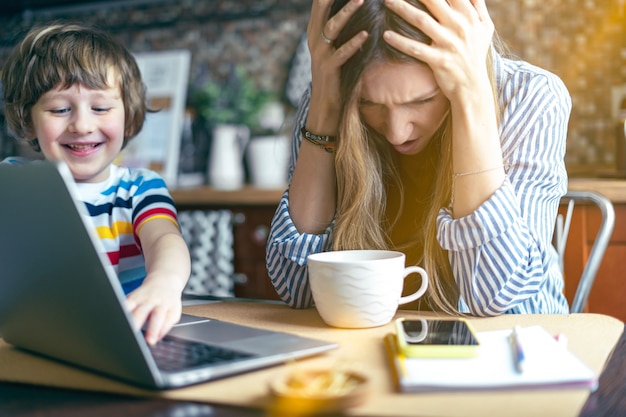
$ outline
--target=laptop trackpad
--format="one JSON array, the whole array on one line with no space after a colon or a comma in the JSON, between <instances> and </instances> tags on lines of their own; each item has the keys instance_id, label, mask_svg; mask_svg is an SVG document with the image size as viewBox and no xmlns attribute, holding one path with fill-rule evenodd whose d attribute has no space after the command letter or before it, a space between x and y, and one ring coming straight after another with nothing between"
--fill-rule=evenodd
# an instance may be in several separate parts
<instances>
[{"instance_id":1,"label":"laptop trackpad","mask_svg":"<svg viewBox=\"0 0 626 417\"><path fill-rule=\"evenodd\" d=\"M224 344L236 340L264 335L269 331L252 327L237 325L232 323L211 319L204 320L182 324L182 321L169 332L170 335L179 337L190 340L212 344Z\"/></svg>"},{"instance_id":2,"label":"laptop trackpad","mask_svg":"<svg viewBox=\"0 0 626 417\"><path fill-rule=\"evenodd\" d=\"M211 321L212 319L204 317L197 316L183 313L179 322L174 325L176 326L185 325L198 322L204 322Z\"/></svg>"}]
</instances>

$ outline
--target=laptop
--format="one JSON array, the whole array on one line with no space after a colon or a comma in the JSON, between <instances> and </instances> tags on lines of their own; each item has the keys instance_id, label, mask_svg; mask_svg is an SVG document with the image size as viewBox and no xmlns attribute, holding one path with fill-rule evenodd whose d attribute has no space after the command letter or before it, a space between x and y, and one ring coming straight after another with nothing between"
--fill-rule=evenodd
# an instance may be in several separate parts
<instances>
[{"instance_id":1,"label":"laptop","mask_svg":"<svg viewBox=\"0 0 626 417\"><path fill-rule=\"evenodd\" d=\"M87 223L84 204L78 200L73 180L66 165L42 161L19 166L0 164L0 337L16 347L84 368L143 387L156 390L174 388L207 381L282 363L289 360L320 354L337 347L335 343L208 318L184 315L181 320L154 349L146 343L142 331L133 329L131 313L123 306L125 297L118 279L92 230Z\"/></svg>"}]
</instances>

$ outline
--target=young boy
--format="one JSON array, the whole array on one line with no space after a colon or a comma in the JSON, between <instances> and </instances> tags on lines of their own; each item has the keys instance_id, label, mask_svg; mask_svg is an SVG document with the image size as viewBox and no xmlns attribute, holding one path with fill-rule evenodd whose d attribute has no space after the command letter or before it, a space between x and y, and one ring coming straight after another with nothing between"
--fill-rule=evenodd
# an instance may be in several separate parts
<instances>
[{"instance_id":1,"label":"young boy","mask_svg":"<svg viewBox=\"0 0 626 417\"><path fill-rule=\"evenodd\" d=\"M163 179L151 170L116 166L113 162L123 148L142 128L146 112L145 87L133 56L118 42L109 35L98 30L71 24L54 24L32 29L10 54L2 72L6 118L10 130L20 139L25 140L47 160L63 160L68 166L78 186L78 190L127 295L127 306L132 312L138 328L147 322L145 337L150 345L160 340L179 319L182 311L181 295L190 274L190 254L178 228L176 209ZM4 163L25 163L21 158L7 158Z\"/></svg>"}]
</instances>

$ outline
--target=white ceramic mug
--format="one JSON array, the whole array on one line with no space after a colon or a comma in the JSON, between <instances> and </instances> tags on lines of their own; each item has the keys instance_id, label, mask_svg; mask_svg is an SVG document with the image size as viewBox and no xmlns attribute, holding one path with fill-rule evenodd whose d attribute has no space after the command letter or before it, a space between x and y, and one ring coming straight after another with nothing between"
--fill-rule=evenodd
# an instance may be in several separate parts
<instances>
[{"instance_id":1,"label":"white ceramic mug","mask_svg":"<svg viewBox=\"0 0 626 417\"><path fill-rule=\"evenodd\" d=\"M381 326L390 322L400 305L415 301L424 294L428 286L428 276L423 268L416 266L405 267L405 255L400 252L384 250L348 250L317 253L308 256L308 275L315 305L324 322L331 326L345 328L361 328ZM405 278L414 273L421 274L421 286L415 293L402 297L402 291Z\"/></svg>"}]
</instances>

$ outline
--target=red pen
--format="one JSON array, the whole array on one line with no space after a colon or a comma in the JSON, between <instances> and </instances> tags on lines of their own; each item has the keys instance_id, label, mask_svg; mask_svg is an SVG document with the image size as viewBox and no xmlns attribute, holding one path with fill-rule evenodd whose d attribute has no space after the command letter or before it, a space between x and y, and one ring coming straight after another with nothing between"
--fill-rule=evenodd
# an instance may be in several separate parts
<instances>
[{"instance_id":1,"label":"red pen","mask_svg":"<svg viewBox=\"0 0 626 417\"><path fill-rule=\"evenodd\" d=\"M554 336L554 337L558 344L564 348L567 348L567 345L568 341L566 336L562 333L559 333Z\"/></svg>"}]
</instances>

